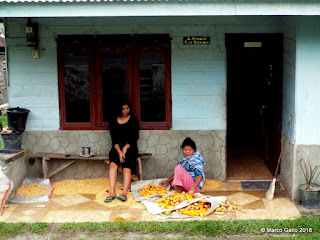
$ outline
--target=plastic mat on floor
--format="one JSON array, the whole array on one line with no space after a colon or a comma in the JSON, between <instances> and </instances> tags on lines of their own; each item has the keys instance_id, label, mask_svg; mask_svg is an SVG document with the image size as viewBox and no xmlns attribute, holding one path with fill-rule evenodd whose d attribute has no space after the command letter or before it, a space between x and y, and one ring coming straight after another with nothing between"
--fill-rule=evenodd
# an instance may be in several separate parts
<instances>
[{"instance_id":1,"label":"plastic mat on floor","mask_svg":"<svg viewBox=\"0 0 320 240\"><path fill-rule=\"evenodd\" d=\"M270 185L272 181L241 181L241 183L242 189L247 190L247 189L252 190L260 190L269 189ZM281 189L280 183L277 180L276 185L276 189Z\"/></svg>"}]
</instances>

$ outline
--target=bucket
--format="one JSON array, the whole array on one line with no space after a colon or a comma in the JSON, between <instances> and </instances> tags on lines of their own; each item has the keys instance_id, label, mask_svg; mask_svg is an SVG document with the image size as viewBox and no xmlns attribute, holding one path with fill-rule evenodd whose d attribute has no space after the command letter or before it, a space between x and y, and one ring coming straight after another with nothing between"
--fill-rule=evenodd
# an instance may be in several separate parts
<instances>
[{"instance_id":1,"label":"bucket","mask_svg":"<svg viewBox=\"0 0 320 240\"><path fill-rule=\"evenodd\" d=\"M21 148L22 143L21 140L21 133L1 133L1 137L4 149L13 149L20 150Z\"/></svg>"},{"instance_id":2,"label":"bucket","mask_svg":"<svg viewBox=\"0 0 320 240\"><path fill-rule=\"evenodd\" d=\"M20 108L19 107L15 108L9 108L6 110L7 116L8 125L8 129L17 132L22 132L25 130L27 118L30 111L30 110L24 108Z\"/></svg>"}]
</instances>

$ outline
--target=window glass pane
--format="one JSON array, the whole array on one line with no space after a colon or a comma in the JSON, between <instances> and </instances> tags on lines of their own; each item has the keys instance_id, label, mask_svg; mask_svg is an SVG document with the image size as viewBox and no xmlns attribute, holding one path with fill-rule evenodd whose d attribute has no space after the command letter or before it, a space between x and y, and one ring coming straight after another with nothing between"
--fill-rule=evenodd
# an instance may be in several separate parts
<instances>
[{"instance_id":1,"label":"window glass pane","mask_svg":"<svg viewBox=\"0 0 320 240\"><path fill-rule=\"evenodd\" d=\"M64 78L65 96L66 118L66 122L90 122L90 103L89 80L89 75L88 56L84 54L64 54Z\"/></svg>"},{"instance_id":2,"label":"window glass pane","mask_svg":"<svg viewBox=\"0 0 320 240\"><path fill-rule=\"evenodd\" d=\"M166 120L165 103L165 72L164 55L161 53L142 53L140 56L140 98L141 120L143 122L163 122Z\"/></svg>"},{"instance_id":3,"label":"window glass pane","mask_svg":"<svg viewBox=\"0 0 320 240\"><path fill-rule=\"evenodd\" d=\"M101 55L102 63L102 90L103 112L103 122L107 122L110 121L112 115L115 111L115 108L122 98L127 96L127 85L126 78L127 80L126 71L127 67L126 56L124 53L104 53Z\"/></svg>"}]
</instances>

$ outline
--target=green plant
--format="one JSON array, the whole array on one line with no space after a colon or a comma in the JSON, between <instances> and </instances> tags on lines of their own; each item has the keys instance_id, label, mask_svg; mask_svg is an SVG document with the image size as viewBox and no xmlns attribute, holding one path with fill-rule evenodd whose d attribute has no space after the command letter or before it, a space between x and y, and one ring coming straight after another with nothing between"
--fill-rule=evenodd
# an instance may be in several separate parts
<instances>
[{"instance_id":1,"label":"green plant","mask_svg":"<svg viewBox=\"0 0 320 240\"><path fill-rule=\"evenodd\" d=\"M0 116L0 122L2 123L2 127L5 128L9 127L8 126L7 121L7 116ZM0 149L4 148L3 147L1 139L0 142Z\"/></svg>"},{"instance_id":2,"label":"green plant","mask_svg":"<svg viewBox=\"0 0 320 240\"><path fill-rule=\"evenodd\" d=\"M307 186L306 190L311 190L313 185L316 184L317 178L319 177L320 173L320 171L317 175L318 170L320 169L320 165L317 165L313 167L311 166L310 161L308 165L305 160L301 158L299 162L299 164L302 170Z\"/></svg>"}]
</instances>

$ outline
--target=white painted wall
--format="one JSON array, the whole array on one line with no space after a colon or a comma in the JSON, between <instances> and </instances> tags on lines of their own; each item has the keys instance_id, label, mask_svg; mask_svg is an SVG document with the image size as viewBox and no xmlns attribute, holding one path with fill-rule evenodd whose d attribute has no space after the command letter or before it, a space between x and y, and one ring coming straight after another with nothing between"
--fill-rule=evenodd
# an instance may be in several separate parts
<instances>
[{"instance_id":1,"label":"white painted wall","mask_svg":"<svg viewBox=\"0 0 320 240\"><path fill-rule=\"evenodd\" d=\"M296 144L313 145L320 145L320 57L320 16L308 17L304 17L300 16L298 22L296 68Z\"/></svg>"},{"instance_id":2,"label":"white painted wall","mask_svg":"<svg viewBox=\"0 0 320 240\"><path fill-rule=\"evenodd\" d=\"M320 15L320 5L318 0L296 0L292 1L284 0L270 0L266 1L258 0L208 0L204 1L194 0L176 0L164 1L154 0L106 1L80 1L66 2L62 0L59 2L52 2L52 0L37 2L29 1L19 2L19 0L9 0L11 3L4 2L0 0L0 16L5 17L99 17L111 16L115 17L120 16L208 16L242 16L249 15L253 16L264 15L277 15L281 16L292 15Z\"/></svg>"},{"instance_id":3,"label":"white painted wall","mask_svg":"<svg viewBox=\"0 0 320 240\"><path fill-rule=\"evenodd\" d=\"M31 110L27 124L27 130L58 130L59 126L58 84L57 69L57 56L55 39L58 35L73 34L139 34L156 33L170 34L172 38L172 107L173 125L172 130L217 130L226 129L226 52L224 42L225 33L281 33L283 29L282 17L261 16L259 17L155 17L131 18L33 18L31 22L39 22L39 29L41 54L40 59L32 59L32 48L26 46L25 27L28 19L22 18L8 19L7 27L8 31L7 36L9 71L9 104L13 107L24 107ZM211 36L211 44L206 46L191 46L183 45L183 36L191 36Z\"/></svg>"}]
</instances>

